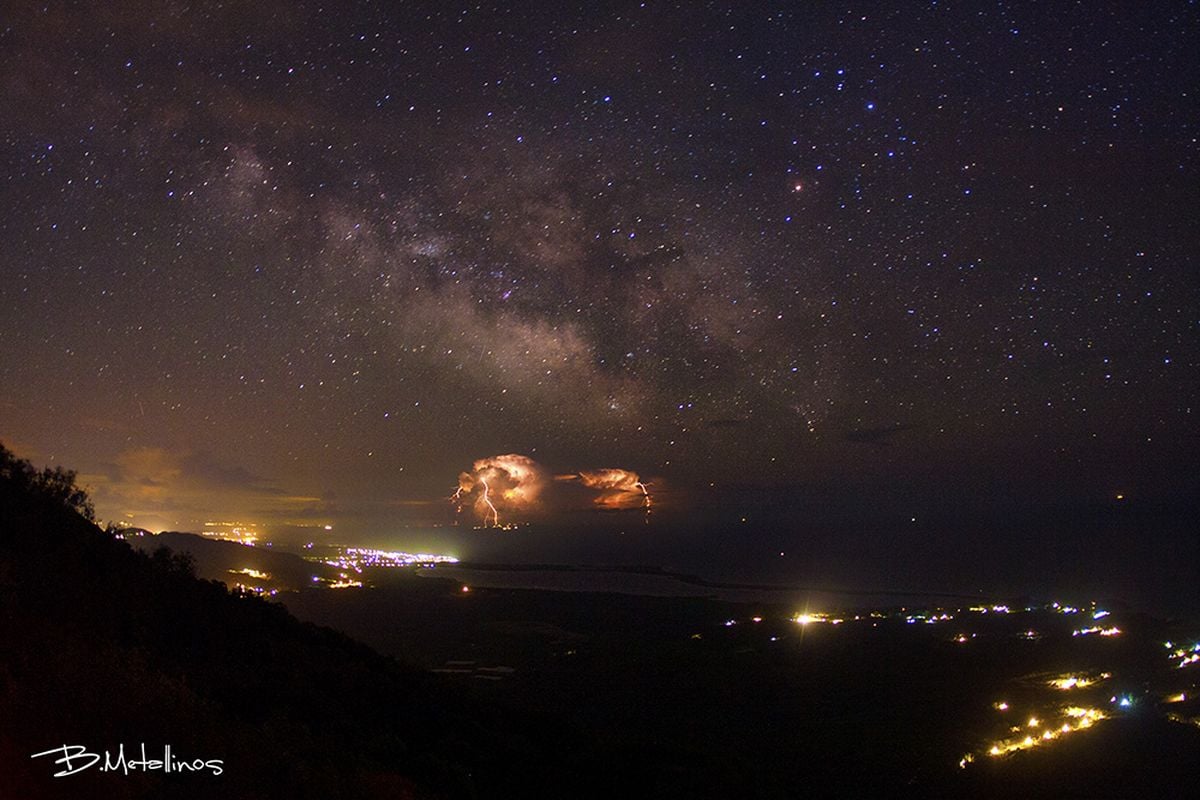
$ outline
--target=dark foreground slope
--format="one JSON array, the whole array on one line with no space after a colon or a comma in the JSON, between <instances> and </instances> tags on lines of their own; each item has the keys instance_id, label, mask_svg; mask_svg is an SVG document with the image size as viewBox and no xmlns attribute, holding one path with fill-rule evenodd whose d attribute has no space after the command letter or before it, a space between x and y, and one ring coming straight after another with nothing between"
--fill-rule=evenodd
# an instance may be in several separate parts
<instances>
[{"instance_id":1,"label":"dark foreground slope","mask_svg":"<svg viewBox=\"0 0 1200 800\"><path fill-rule=\"evenodd\" d=\"M84 516L87 498L70 496L71 476L37 473L0 448L0 774L0 797L331 797L513 796L534 793L544 784L566 786L554 763L537 757L551 739L567 750L570 739L546 724L507 717L334 632L297 621L282 608L193 577L188 562L165 551L144 555L104 534ZM33 759L32 754L74 743L98 753L125 745L129 757L143 741L152 755L169 743L176 758L223 760L223 773L101 772L98 766L68 777L53 779L57 755Z\"/></svg>"},{"instance_id":2,"label":"dark foreground slope","mask_svg":"<svg viewBox=\"0 0 1200 800\"><path fill-rule=\"evenodd\" d=\"M1169 625L1132 614L1102 617L1127 631L1115 639L1071 635L1072 621L1053 611L962 616L950 628L913 622L900 613L836 625L797 625L785 608L741 607L704 598L661 598L507 590L460 591L440 580L398 574L369 591L296 593L287 599L300 615L347 630L403 661L478 666L436 675L405 666L329 629L298 621L282 607L194 577L189 559L162 551L139 553L96 528L70 473L36 472L0 447L0 798L112 798L637 797L710 798L875 797L1192 797L1200 740L1193 700L1200 688L1162 640L1181 641ZM1046 677L1109 671L1095 699L1111 719L1052 748L993 759L981 755L992 738L1012 735L993 702L1011 701L1017 730L1046 692ZM142 742L153 759L169 744L176 759L221 760L222 774L89 770L56 779L54 758L31 755L66 745L139 757ZM1110 688L1133 699L1127 713L1108 702ZM973 637L966 646L949 637L961 627ZM971 751L979 757L964 771L956 762ZM1173 693L1186 693L1189 701L1160 705ZM1060 704L1084 702L1076 692ZM1057 696L1044 710L1058 714Z\"/></svg>"},{"instance_id":3,"label":"dark foreground slope","mask_svg":"<svg viewBox=\"0 0 1200 800\"><path fill-rule=\"evenodd\" d=\"M299 617L337 627L387 653L422 658L464 686L481 685L498 701L587 731L604 746L587 754L596 776L592 796L717 798L918 797L1116 798L1194 796L1194 776L1200 748L1197 666L1181 670L1163 640L1194 644L1197 627L1118 610L1100 619L1123 630L1119 636L1073 635L1073 629L1094 622L1092 613L1064 614L1050 607L1010 613L955 613L953 619L929 624L899 608L848 614L842 624L796 624L794 606L735 604L709 599L471 587L470 593L434 591L425 577L366 573L376 588L350 592L311 591L287 596L285 602ZM1071 707L1094 708L1105 717L1098 725L1046 746L990 758L990 746L1079 720L1064 712ZM1049 684L1064 675L1094 676L1095 684L1066 691ZM501 676L483 674L504 664ZM1129 697L1129 707L1109 700Z\"/></svg>"}]
</instances>

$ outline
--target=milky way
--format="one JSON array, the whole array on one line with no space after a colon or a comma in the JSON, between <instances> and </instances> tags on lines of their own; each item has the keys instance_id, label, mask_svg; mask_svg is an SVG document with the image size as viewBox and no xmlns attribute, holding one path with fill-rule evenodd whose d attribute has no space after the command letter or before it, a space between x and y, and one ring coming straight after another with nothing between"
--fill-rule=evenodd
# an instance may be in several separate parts
<instances>
[{"instance_id":1,"label":"milky way","mask_svg":"<svg viewBox=\"0 0 1200 800\"><path fill-rule=\"evenodd\" d=\"M1022 3L864 4L817 10L793 3L543 3L515 11L441 3L316 5L273 2L20 4L0 21L0 238L0 438L26 456L82 469L104 515L162 528L231 513L267 522L439 519L455 474L489 453L520 453L565 470L618 464L702 498L753 488L894 485L895 476L936 488L952 473L971 487L994 487L998 474L1077 495L1152 494L1193 461L1197 352L1197 7L1181 2L1098 8Z\"/></svg>"}]
</instances>

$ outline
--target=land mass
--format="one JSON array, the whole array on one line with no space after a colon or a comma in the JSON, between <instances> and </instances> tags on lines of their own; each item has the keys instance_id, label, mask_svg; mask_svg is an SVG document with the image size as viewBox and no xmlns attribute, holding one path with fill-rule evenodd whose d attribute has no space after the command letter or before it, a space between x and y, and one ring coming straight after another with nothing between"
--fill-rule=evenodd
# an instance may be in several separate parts
<instances>
[{"instance_id":1,"label":"land mass","mask_svg":"<svg viewBox=\"0 0 1200 800\"><path fill-rule=\"evenodd\" d=\"M195 575L198 562L209 575L244 569L310 579L318 566L295 556L183 536L168 537L191 557L163 548L139 550L95 526L69 475L46 476L2 451L0 457L0 637L0 794L23 797L401 797L654 796L658 797L935 796L1116 797L1187 794L1200 747L1195 625L1097 605L945 606L802 610L783 603L733 603L713 597L664 597L472 587L450 578L420 578L414 568L365 570L363 589L280 591L275 601ZM221 762L224 774L88 771L56 780L51 759L30 757L69 742L100 751L139 744Z\"/></svg>"}]
</instances>

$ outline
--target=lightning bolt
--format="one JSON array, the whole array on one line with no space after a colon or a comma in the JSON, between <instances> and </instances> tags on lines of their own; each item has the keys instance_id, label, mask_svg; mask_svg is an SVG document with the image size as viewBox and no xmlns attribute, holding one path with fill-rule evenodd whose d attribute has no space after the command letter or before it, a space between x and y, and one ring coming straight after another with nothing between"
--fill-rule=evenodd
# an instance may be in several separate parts
<instances>
[{"instance_id":1,"label":"lightning bolt","mask_svg":"<svg viewBox=\"0 0 1200 800\"><path fill-rule=\"evenodd\" d=\"M499 527L499 517L497 509L490 500L490 488L485 478L481 477L478 479L483 488L482 501L490 508L492 524L495 527ZM485 525L487 520L485 516Z\"/></svg>"},{"instance_id":2,"label":"lightning bolt","mask_svg":"<svg viewBox=\"0 0 1200 800\"><path fill-rule=\"evenodd\" d=\"M645 522L649 524L652 506L652 500L645 483L644 483L639 480L634 483L635 487L641 490L643 497L643 506L645 510Z\"/></svg>"},{"instance_id":3,"label":"lightning bolt","mask_svg":"<svg viewBox=\"0 0 1200 800\"><path fill-rule=\"evenodd\" d=\"M449 499L451 503L455 505L456 516L462 514L462 504L461 499L464 493L463 487L459 484ZM455 522L456 526L458 523L457 518Z\"/></svg>"}]
</instances>

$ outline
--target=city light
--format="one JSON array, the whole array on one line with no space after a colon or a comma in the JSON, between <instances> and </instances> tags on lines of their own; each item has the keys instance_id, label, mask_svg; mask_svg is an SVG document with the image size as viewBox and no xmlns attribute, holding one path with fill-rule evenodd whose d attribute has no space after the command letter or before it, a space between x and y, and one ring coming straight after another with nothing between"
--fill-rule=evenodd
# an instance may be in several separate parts
<instances>
[{"instance_id":1,"label":"city light","mask_svg":"<svg viewBox=\"0 0 1200 800\"><path fill-rule=\"evenodd\" d=\"M254 546L260 538L257 524L232 521L210 521L205 523L205 529L201 531L201 535L210 538L226 541L232 541L249 546Z\"/></svg>"},{"instance_id":2,"label":"city light","mask_svg":"<svg viewBox=\"0 0 1200 800\"><path fill-rule=\"evenodd\" d=\"M365 548L347 547L339 549L334 557L318 559L324 564L361 573L364 568L399 568L423 565L432 565L444 563L453 564L459 561L454 556L424 553L411 553L400 551L388 551Z\"/></svg>"},{"instance_id":3,"label":"city light","mask_svg":"<svg viewBox=\"0 0 1200 800\"><path fill-rule=\"evenodd\" d=\"M1094 634L1098 634L1102 636L1109 637L1119 635L1122 631L1116 626L1105 628L1097 626L1074 630L1072 636L1085 636Z\"/></svg>"},{"instance_id":4,"label":"city light","mask_svg":"<svg viewBox=\"0 0 1200 800\"><path fill-rule=\"evenodd\" d=\"M1031 718L1027 724L1026 729L1036 729L1034 733L1028 733L994 742L986 751L989 756L996 757L1047 744L1069 734L1090 728L1097 722L1107 718L1103 711L1093 708L1069 707L1061 711L1061 723L1050 724L1035 717ZM960 767L966 766L960 761Z\"/></svg>"},{"instance_id":5,"label":"city light","mask_svg":"<svg viewBox=\"0 0 1200 800\"><path fill-rule=\"evenodd\" d=\"M245 575L249 577L261 580L269 580L271 576L269 573L250 568L244 568L237 570L228 570L229 574L240 575Z\"/></svg>"},{"instance_id":6,"label":"city light","mask_svg":"<svg viewBox=\"0 0 1200 800\"><path fill-rule=\"evenodd\" d=\"M1094 675L1064 675L1048 681L1048 685L1055 689L1064 690L1082 689L1111 677L1111 673L1104 672Z\"/></svg>"}]
</instances>

